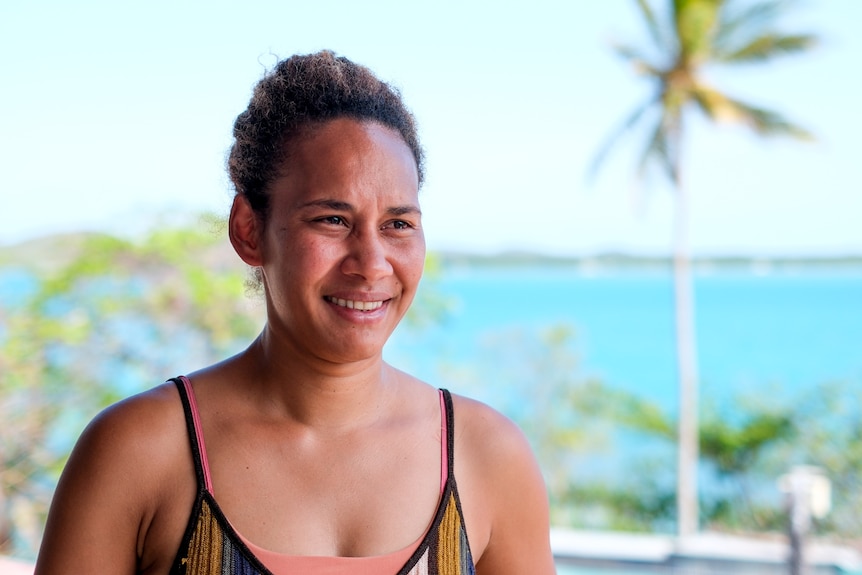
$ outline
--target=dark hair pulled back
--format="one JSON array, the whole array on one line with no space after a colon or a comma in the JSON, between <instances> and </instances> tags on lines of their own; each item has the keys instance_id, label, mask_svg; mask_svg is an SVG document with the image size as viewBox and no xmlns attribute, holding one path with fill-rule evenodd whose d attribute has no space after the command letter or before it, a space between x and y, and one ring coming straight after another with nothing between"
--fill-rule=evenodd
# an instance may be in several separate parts
<instances>
[{"instance_id":1,"label":"dark hair pulled back","mask_svg":"<svg viewBox=\"0 0 862 575\"><path fill-rule=\"evenodd\" d=\"M404 104L397 89L380 80L368 69L330 51L323 51L312 54L294 56L282 61L257 84L247 109L236 118L233 131L235 140L228 159L228 170L237 194L244 195L261 221L267 221L269 204L268 186L279 176L291 142L314 126L339 117L350 117L362 121L375 121L398 132L412 152L416 162L420 186L424 178L423 152L419 143L414 118Z\"/></svg>"}]
</instances>

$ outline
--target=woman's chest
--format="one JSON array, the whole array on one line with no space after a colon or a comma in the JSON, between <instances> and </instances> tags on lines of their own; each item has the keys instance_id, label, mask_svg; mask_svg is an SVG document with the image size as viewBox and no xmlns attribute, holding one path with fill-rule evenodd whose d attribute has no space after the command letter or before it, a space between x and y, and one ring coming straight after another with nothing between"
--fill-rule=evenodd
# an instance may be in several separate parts
<instances>
[{"instance_id":1,"label":"woman's chest","mask_svg":"<svg viewBox=\"0 0 862 575\"><path fill-rule=\"evenodd\" d=\"M442 489L442 474L439 438L424 441L401 436L402 444L366 442L362 445L330 445L284 444L273 450L271 441L242 449L223 450L217 445L209 448L214 498L235 530L257 546L283 554L331 556L372 556L396 551L413 543L427 530L439 505Z\"/></svg>"}]
</instances>

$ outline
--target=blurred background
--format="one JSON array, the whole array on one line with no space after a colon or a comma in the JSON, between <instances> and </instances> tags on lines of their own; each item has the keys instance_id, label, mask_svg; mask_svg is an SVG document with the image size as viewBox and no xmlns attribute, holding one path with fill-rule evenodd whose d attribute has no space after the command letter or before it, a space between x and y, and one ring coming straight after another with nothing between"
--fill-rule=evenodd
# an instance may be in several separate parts
<instances>
[{"instance_id":1,"label":"blurred background","mask_svg":"<svg viewBox=\"0 0 862 575\"><path fill-rule=\"evenodd\" d=\"M477 397L503 411L526 429L548 480L554 527L585 532L667 535L711 532L783 543L787 524L786 496L777 480L797 465L812 465L831 482L831 508L810 527L818 541L862 551L862 165L858 160L862 3L852 0L808 2L678 1L674 22L669 1L527 2L152 2L137 5L87 0L80 2L7 2L0 6L0 67L3 71L0 202L0 552L33 559L56 478L83 425L107 404L240 350L261 330L264 304L244 287L246 271L227 245L223 223L233 196L224 168L234 118L246 107L254 83L282 57L327 48L365 65L399 88L418 121L428 161L421 199L429 256L419 299L384 351L388 360L436 385ZM680 413L689 415L688 452L695 480L677 478ZM694 24L715 15L711 37ZM694 508L678 497L696 492Z\"/></svg>"}]
</instances>

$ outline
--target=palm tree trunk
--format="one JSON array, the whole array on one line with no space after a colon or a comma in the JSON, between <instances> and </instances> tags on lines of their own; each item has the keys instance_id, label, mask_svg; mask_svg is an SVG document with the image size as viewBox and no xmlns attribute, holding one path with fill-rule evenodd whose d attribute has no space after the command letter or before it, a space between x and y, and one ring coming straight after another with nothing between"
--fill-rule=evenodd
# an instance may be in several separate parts
<instances>
[{"instance_id":1,"label":"palm tree trunk","mask_svg":"<svg viewBox=\"0 0 862 575\"><path fill-rule=\"evenodd\" d=\"M688 234L688 224L689 214L688 197L679 172L678 162L675 178L676 197L673 245L674 300L679 394L677 474L677 530L680 537L694 534L698 528L698 497L697 474L699 444L698 423L698 386L693 291Z\"/></svg>"}]
</instances>

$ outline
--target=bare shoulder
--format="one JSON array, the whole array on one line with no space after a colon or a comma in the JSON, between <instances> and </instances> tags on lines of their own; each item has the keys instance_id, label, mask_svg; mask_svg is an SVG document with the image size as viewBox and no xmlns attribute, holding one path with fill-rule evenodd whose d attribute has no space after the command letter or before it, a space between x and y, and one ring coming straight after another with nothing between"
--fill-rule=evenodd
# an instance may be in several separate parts
<instances>
[{"instance_id":1,"label":"bare shoulder","mask_svg":"<svg viewBox=\"0 0 862 575\"><path fill-rule=\"evenodd\" d=\"M104 409L93 421L98 422L104 419L113 420L118 423L127 417L133 425L139 417L156 417L171 416L170 412L174 407L180 414L182 407L174 382L165 382L150 389L122 400Z\"/></svg>"},{"instance_id":2,"label":"bare shoulder","mask_svg":"<svg viewBox=\"0 0 862 575\"><path fill-rule=\"evenodd\" d=\"M479 575L491 573L502 575L523 573L550 574L555 572L549 540L549 514L547 493L542 475L528 440L518 426L502 414L481 402L453 395L453 409L455 416L455 469L471 547Z\"/></svg>"},{"instance_id":3,"label":"bare shoulder","mask_svg":"<svg viewBox=\"0 0 862 575\"><path fill-rule=\"evenodd\" d=\"M519 427L507 417L484 403L462 396L453 394L453 409L456 420L455 426L456 444L462 450L468 461L480 465L487 470L492 470L498 467L508 468L516 460L533 461L532 450L525 436Z\"/></svg>"},{"instance_id":4,"label":"bare shoulder","mask_svg":"<svg viewBox=\"0 0 862 575\"><path fill-rule=\"evenodd\" d=\"M93 419L81 435L70 459L69 465L85 464L106 467L103 471L114 474L123 473L125 464L132 467L136 476L141 480L141 472L151 468L155 470L161 469L165 459L178 455L183 444L177 441L177 437L184 437L184 420L181 403L174 385L167 383L121 401L105 409Z\"/></svg>"},{"instance_id":5,"label":"bare shoulder","mask_svg":"<svg viewBox=\"0 0 862 575\"><path fill-rule=\"evenodd\" d=\"M175 389L165 384L110 406L95 417L80 436L61 476L50 510L36 572L41 573L105 572L106 565L113 565L111 573L133 573L139 564L148 529L172 483L176 484L190 468L188 444L176 439L185 437L182 407Z\"/></svg>"}]
</instances>

